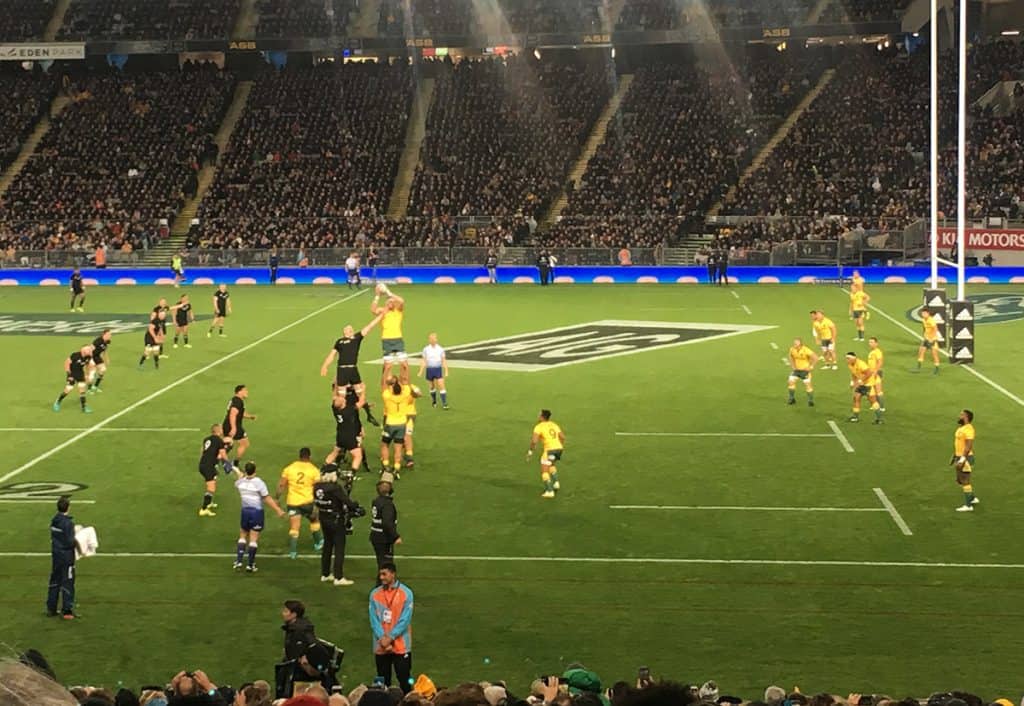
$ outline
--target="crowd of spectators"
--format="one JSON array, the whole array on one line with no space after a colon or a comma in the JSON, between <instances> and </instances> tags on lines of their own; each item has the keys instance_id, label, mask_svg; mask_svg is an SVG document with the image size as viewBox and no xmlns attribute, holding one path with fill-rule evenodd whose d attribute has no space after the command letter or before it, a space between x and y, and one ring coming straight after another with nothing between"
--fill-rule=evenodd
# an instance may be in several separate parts
<instances>
[{"instance_id":1,"label":"crowd of spectators","mask_svg":"<svg viewBox=\"0 0 1024 706\"><path fill-rule=\"evenodd\" d=\"M609 3L599 0L561 0L555 3L548 0L499 0L498 9L511 32L522 33L595 32L608 31L607 12ZM483 28L490 28L489 21L493 19L485 15L477 17Z\"/></svg>"},{"instance_id":2,"label":"crowd of spectators","mask_svg":"<svg viewBox=\"0 0 1024 706\"><path fill-rule=\"evenodd\" d=\"M644 30L651 31L676 29L681 26L688 23L688 17L680 8L676 0L625 0L617 22L617 30Z\"/></svg>"},{"instance_id":3,"label":"crowd of spectators","mask_svg":"<svg viewBox=\"0 0 1024 706\"><path fill-rule=\"evenodd\" d=\"M734 0L692 0L687 12L689 16L699 15L705 12L721 27L753 26L758 27L785 27L803 24L817 4L817 0L760 0L756 3L738 2Z\"/></svg>"},{"instance_id":4,"label":"crowd of spectators","mask_svg":"<svg viewBox=\"0 0 1024 706\"><path fill-rule=\"evenodd\" d=\"M248 681L236 688L218 685L212 676L199 669L179 672L161 686L150 686L137 692L124 687L116 691L94 686L61 687L51 667L38 652L31 650L18 661L0 662L0 675L5 688L5 704L12 706L400 706L404 704L419 706L855 706L1010 706L1015 702L1005 697L988 700L964 691L936 692L927 697L897 699L884 694L850 693L845 696L828 693L804 694L798 687L789 691L773 684L748 699L731 693L712 680L691 684L646 678L630 681L604 682L597 673L578 663L569 664L561 676L534 680L524 692L502 681L465 682L450 686L437 685L426 675L420 675L404 694L401 688L359 685L345 693L330 693L318 684L297 683L294 696L275 699L274 687L265 680Z\"/></svg>"},{"instance_id":5,"label":"crowd of spectators","mask_svg":"<svg viewBox=\"0 0 1024 706\"><path fill-rule=\"evenodd\" d=\"M58 35L58 39L131 40L226 38L231 32L240 9L241 0L220 0L212 3L205 0L72 0Z\"/></svg>"},{"instance_id":6,"label":"crowd of spectators","mask_svg":"<svg viewBox=\"0 0 1024 706\"><path fill-rule=\"evenodd\" d=\"M753 125L751 105L737 94L731 75L688 64L657 64L639 68L604 141L590 160L580 187L572 192L563 215L643 215L699 216L728 190L760 137Z\"/></svg>"},{"instance_id":7,"label":"crowd of spectators","mask_svg":"<svg viewBox=\"0 0 1024 706\"><path fill-rule=\"evenodd\" d=\"M437 78L433 101L427 117L426 134L410 197L410 214L418 216L455 215L540 216L564 184L565 178L611 92L611 81L604 66L537 61L531 54L504 58L448 63Z\"/></svg>"},{"instance_id":8,"label":"crowd of spectators","mask_svg":"<svg viewBox=\"0 0 1024 706\"><path fill-rule=\"evenodd\" d=\"M465 35L470 34L473 27L474 3L470 0L420 0L410 3L406 0L380 0L379 33L390 36L422 36ZM405 10L409 6L412 10L412 16L407 18Z\"/></svg>"},{"instance_id":9,"label":"crowd of spectators","mask_svg":"<svg viewBox=\"0 0 1024 706\"><path fill-rule=\"evenodd\" d=\"M256 32L258 37L267 38L326 37L344 34L353 13L358 11L358 0L258 0L257 6L259 14Z\"/></svg>"},{"instance_id":10,"label":"crowd of spectators","mask_svg":"<svg viewBox=\"0 0 1024 706\"><path fill-rule=\"evenodd\" d=\"M906 5L906 0L834 0L825 8L819 19L820 24L839 23L881 22L888 21L893 22L897 21Z\"/></svg>"},{"instance_id":11,"label":"crowd of spectators","mask_svg":"<svg viewBox=\"0 0 1024 706\"><path fill-rule=\"evenodd\" d=\"M0 143L0 171L6 168L18 155L22 142L33 130L38 121L47 113L56 92L56 81L52 75L24 71L19 65L4 71L6 67L0 66L0 133L3 137Z\"/></svg>"},{"instance_id":12,"label":"crowd of spectators","mask_svg":"<svg viewBox=\"0 0 1024 706\"><path fill-rule=\"evenodd\" d=\"M66 247L103 238L116 245L126 238L134 240L132 247L145 246L145 238L156 238L182 205L190 190L195 190L198 169L209 149L210 137L221 121L233 91L235 76L211 67L188 67L183 71L137 74L95 73L76 80L71 87L72 101L58 117L6 193L0 211L0 231L17 238L28 249Z\"/></svg>"},{"instance_id":13,"label":"crowd of spectators","mask_svg":"<svg viewBox=\"0 0 1024 706\"><path fill-rule=\"evenodd\" d=\"M21 41L41 38L46 27L53 15L56 5L56 0L0 0L0 41Z\"/></svg>"},{"instance_id":14,"label":"crowd of spectators","mask_svg":"<svg viewBox=\"0 0 1024 706\"><path fill-rule=\"evenodd\" d=\"M897 57L870 49L852 50L844 56L832 81L800 117L789 133L758 170L736 190L735 197L726 203L723 213L744 215L815 216L842 214L863 220L896 219L908 222L916 215L927 212L927 190L921 188L928 178L920 167L927 140L928 68L927 56Z\"/></svg>"},{"instance_id":15,"label":"crowd of spectators","mask_svg":"<svg viewBox=\"0 0 1024 706\"><path fill-rule=\"evenodd\" d=\"M410 66L400 63L324 63L312 68L266 69L256 80L215 179L200 208L201 231L196 239L208 247L234 247L260 237L282 246L330 247L363 234L379 240L397 238L407 226L386 226L381 219L385 212L404 143L413 90L413 78Z\"/></svg>"},{"instance_id":16,"label":"crowd of spectators","mask_svg":"<svg viewBox=\"0 0 1024 706\"><path fill-rule=\"evenodd\" d=\"M968 68L969 76L969 100L973 101L979 98L999 81L1024 81L1024 42L1003 40L988 42L983 42L971 45ZM947 86L955 89L957 77L957 69L953 56L948 56L945 63L948 68L942 79Z\"/></svg>"}]
</instances>

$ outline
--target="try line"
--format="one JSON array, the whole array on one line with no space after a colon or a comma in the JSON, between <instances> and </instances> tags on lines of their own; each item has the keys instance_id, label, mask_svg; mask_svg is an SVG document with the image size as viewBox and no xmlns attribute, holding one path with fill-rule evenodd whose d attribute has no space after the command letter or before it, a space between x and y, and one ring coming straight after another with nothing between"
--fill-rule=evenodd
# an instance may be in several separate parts
<instances>
[{"instance_id":1,"label":"try line","mask_svg":"<svg viewBox=\"0 0 1024 706\"><path fill-rule=\"evenodd\" d=\"M871 507L867 508L855 507L790 507L768 506L696 506L674 505L610 505L608 509L629 510L682 511L741 511L792 512L887 512L885 507Z\"/></svg>"},{"instance_id":2,"label":"try line","mask_svg":"<svg viewBox=\"0 0 1024 706\"><path fill-rule=\"evenodd\" d=\"M987 376L981 373L971 366L961 363L958 367L962 368L1005 396L1019 405L1024 407L1024 400ZM893 317L875 305L869 304L871 310L875 311L895 325L902 329L916 339L920 339L921 335L897 319ZM948 352L940 348L940 353L948 358ZM847 289L843 289L844 292L849 293Z\"/></svg>"},{"instance_id":3,"label":"try line","mask_svg":"<svg viewBox=\"0 0 1024 706\"><path fill-rule=\"evenodd\" d=\"M671 565L818 566L896 568L989 569L1024 570L1024 563L1003 563L991 562L977 563L909 561L810 560L797 559L721 558L627 557L527 556L425 555L415 556L402 556L401 561L446 562L584 564L652 564ZM234 553L199 553L129 552L107 553L100 552L87 560L96 558L139 559L171 559L192 558L233 560ZM51 558L50 552L0 552L0 558ZM260 560L290 560L288 554L260 554ZM376 560L374 555L348 555L348 559L365 560ZM299 558L320 561L320 554L300 554Z\"/></svg>"},{"instance_id":4,"label":"try line","mask_svg":"<svg viewBox=\"0 0 1024 706\"><path fill-rule=\"evenodd\" d=\"M82 439L106 427L112 422L148 402L192 379L224 363L328 310L359 296L369 290L362 290L327 304L264 336L182 377L135 402L94 425L83 430L79 433L0 477L0 484L7 481Z\"/></svg>"}]
</instances>

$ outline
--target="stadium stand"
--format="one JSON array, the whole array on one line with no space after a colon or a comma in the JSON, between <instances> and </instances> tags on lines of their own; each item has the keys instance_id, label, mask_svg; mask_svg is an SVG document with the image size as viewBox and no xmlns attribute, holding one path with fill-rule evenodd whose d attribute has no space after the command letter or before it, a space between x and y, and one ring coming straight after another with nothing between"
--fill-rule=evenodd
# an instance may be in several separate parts
<instances>
[{"instance_id":1,"label":"stadium stand","mask_svg":"<svg viewBox=\"0 0 1024 706\"><path fill-rule=\"evenodd\" d=\"M221 38L229 35L239 11L240 0L222 0L213 4L202 0L73 0L58 34L58 39L129 40Z\"/></svg>"},{"instance_id":2,"label":"stadium stand","mask_svg":"<svg viewBox=\"0 0 1024 706\"><path fill-rule=\"evenodd\" d=\"M563 216L606 216L608 222L601 225L602 239L626 240L635 229L635 217L666 216L702 217L705 210L729 188L757 140L750 104L738 95L731 77L688 65L657 64L640 68L620 109L621 124L610 127L606 138L589 162L581 187L570 194ZM563 242L571 232L589 242L592 237L581 232L584 221L577 218L557 223L551 237Z\"/></svg>"},{"instance_id":3,"label":"stadium stand","mask_svg":"<svg viewBox=\"0 0 1024 706\"><path fill-rule=\"evenodd\" d=\"M824 10L818 21L823 24L834 23L897 21L901 15L906 5L906 0L834 0Z\"/></svg>"},{"instance_id":4,"label":"stadium stand","mask_svg":"<svg viewBox=\"0 0 1024 706\"><path fill-rule=\"evenodd\" d=\"M217 128L231 96L235 80L233 74L206 67L186 67L185 71L136 74L97 73L74 82L73 101L57 119L6 194L0 216L0 228L17 233L21 249L81 247L84 241L106 240L116 246L129 238L137 248L160 237L160 219L170 219L183 203L184 195L195 176L209 134Z\"/></svg>"},{"instance_id":5,"label":"stadium stand","mask_svg":"<svg viewBox=\"0 0 1024 706\"><path fill-rule=\"evenodd\" d=\"M602 2L598 0L569 0L553 3L548 0L500 0L499 9L512 32L529 33L552 33L569 31L588 32L599 32L605 29L601 14ZM485 23L485 18L479 18Z\"/></svg>"},{"instance_id":6,"label":"stadium stand","mask_svg":"<svg viewBox=\"0 0 1024 706\"><path fill-rule=\"evenodd\" d=\"M34 72L27 72L16 66L9 70L0 71L0 135L4 136L0 148L0 171L6 168L17 156L22 143L31 132L38 121L46 113L56 92L56 83L53 76Z\"/></svg>"},{"instance_id":7,"label":"stadium stand","mask_svg":"<svg viewBox=\"0 0 1024 706\"><path fill-rule=\"evenodd\" d=\"M56 0L1 0L0 5L0 40L9 41L21 41L41 38L44 30L55 10Z\"/></svg>"},{"instance_id":8,"label":"stadium stand","mask_svg":"<svg viewBox=\"0 0 1024 706\"><path fill-rule=\"evenodd\" d=\"M465 35L470 33L473 26L473 3L468 0L418 0L414 4L414 11L411 18L407 18L404 9L406 3L401 0L381 0L379 30L382 35L399 36L411 34L417 36Z\"/></svg>"},{"instance_id":9,"label":"stadium stand","mask_svg":"<svg viewBox=\"0 0 1024 706\"><path fill-rule=\"evenodd\" d=\"M756 3L738 3L733 0L692 0L686 12L690 17L701 16L705 11L719 26L726 27L752 26L779 27L790 26L803 23L817 3L816 0L768 0Z\"/></svg>"},{"instance_id":10,"label":"stadium stand","mask_svg":"<svg viewBox=\"0 0 1024 706\"><path fill-rule=\"evenodd\" d=\"M846 53L834 78L800 118L758 171L739 187L733 200L725 205L724 213L744 215L815 216L840 213L863 221L866 228L892 218L902 222L927 211L926 188L922 191L920 157L926 149L928 88L926 53L910 59L883 54L872 48Z\"/></svg>"},{"instance_id":11,"label":"stadium stand","mask_svg":"<svg viewBox=\"0 0 1024 706\"><path fill-rule=\"evenodd\" d=\"M568 171L609 95L611 87L602 67L538 61L528 55L501 60L464 61L456 65L446 64L437 81L434 99L427 118L427 134L411 192L410 213L420 216L449 215L539 215L562 186Z\"/></svg>"},{"instance_id":12,"label":"stadium stand","mask_svg":"<svg viewBox=\"0 0 1024 706\"><path fill-rule=\"evenodd\" d=\"M268 68L257 78L245 112L235 130L216 178L199 211L202 227L195 239L205 247L235 247L258 244L326 247L359 240L359 233L380 234L379 240L396 239L406 226L384 224L379 217L386 208L404 140L412 93L412 70L405 64L363 63L336 64L325 63L313 68L289 68L279 72Z\"/></svg>"},{"instance_id":13,"label":"stadium stand","mask_svg":"<svg viewBox=\"0 0 1024 706\"><path fill-rule=\"evenodd\" d=\"M617 29L622 30L649 30L648 31L677 29L681 25L687 23L688 16L680 10L675 0L626 0L617 21Z\"/></svg>"},{"instance_id":14,"label":"stadium stand","mask_svg":"<svg viewBox=\"0 0 1024 706\"><path fill-rule=\"evenodd\" d=\"M321 37L344 34L352 13L357 9L358 3L352 0L258 0L259 17L257 27L257 36L263 38Z\"/></svg>"}]
</instances>

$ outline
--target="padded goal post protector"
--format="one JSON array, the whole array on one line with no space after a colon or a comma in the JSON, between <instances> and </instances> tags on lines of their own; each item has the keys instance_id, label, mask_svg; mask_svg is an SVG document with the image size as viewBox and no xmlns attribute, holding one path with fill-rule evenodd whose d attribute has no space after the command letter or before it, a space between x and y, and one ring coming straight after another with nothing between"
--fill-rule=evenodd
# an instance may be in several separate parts
<instances>
[{"instance_id":1,"label":"padded goal post protector","mask_svg":"<svg viewBox=\"0 0 1024 706\"><path fill-rule=\"evenodd\" d=\"M950 302L948 320L950 361L954 363L965 364L973 363L975 359L975 321L974 302L963 300L954 300Z\"/></svg>"}]
</instances>

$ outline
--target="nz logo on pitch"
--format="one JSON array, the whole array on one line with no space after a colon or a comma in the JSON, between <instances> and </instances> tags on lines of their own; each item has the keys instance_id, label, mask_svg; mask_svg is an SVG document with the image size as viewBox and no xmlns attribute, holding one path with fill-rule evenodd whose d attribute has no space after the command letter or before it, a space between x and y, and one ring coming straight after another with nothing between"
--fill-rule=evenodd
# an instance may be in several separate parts
<instances>
[{"instance_id":1,"label":"nz logo on pitch","mask_svg":"<svg viewBox=\"0 0 1024 706\"><path fill-rule=\"evenodd\" d=\"M1024 319L1024 295L1004 293L967 295L967 299L974 303L974 321L978 324L1001 323L1015 320ZM920 322L919 308L915 307L907 312L907 316L912 320Z\"/></svg>"},{"instance_id":2,"label":"nz logo on pitch","mask_svg":"<svg viewBox=\"0 0 1024 706\"><path fill-rule=\"evenodd\" d=\"M456 345L446 349L449 367L535 372L580 363L740 335L775 328L770 326L706 323L601 320L593 322Z\"/></svg>"}]
</instances>

